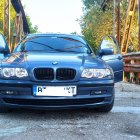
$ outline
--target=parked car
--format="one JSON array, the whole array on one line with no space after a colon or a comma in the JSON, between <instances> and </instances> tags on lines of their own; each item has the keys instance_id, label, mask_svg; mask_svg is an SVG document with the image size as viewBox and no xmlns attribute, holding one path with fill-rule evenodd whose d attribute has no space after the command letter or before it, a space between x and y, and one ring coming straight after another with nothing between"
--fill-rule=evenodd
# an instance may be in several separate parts
<instances>
[{"instance_id":1,"label":"parked car","mask_svg":"<svg viewBox=\"0 0 140 140\"><path fill-rule=\"evenodd\" d=\"M114 83L122 80L123 70L123 64L122 57L120 53L119 47L115 38L111 36L105 36L102 40L97 51L96 56L92 49L86 41L81 36L64 34L30 34L24 37L19 43L12 53L9 52L8 46L3 35L0 33L0 55L1 59L0 70L0 112L6 111L11 108L19 108L42 109L65 109L92 108L98 111L108 112L112 109L114 102Z\"/></svg>"}]
</instances>

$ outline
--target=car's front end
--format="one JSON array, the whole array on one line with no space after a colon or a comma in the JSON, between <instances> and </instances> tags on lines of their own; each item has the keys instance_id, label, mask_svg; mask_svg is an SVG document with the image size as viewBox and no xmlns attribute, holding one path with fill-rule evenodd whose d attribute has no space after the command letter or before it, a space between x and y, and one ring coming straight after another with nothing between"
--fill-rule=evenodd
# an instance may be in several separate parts
<instances>
[{"instance_id":1,"label":"car's front end","mask_svg":"<svg viewBox=\"0 0 140 140\"><path fill-rule=\"evenodd\" d=\"M6 107L18 107L29 108L50 109L57 109L80 108L82 107L91 108L109 105L113 102L114 98L114 88L113 81L111 80L103 80L102 82L98 81L93 82L85 81L76 82L67 84L65 83L55 83L53 87L55 89L56 87L56 91L55 94L59 94L57 87L70 88L76 87L77 89L77 94L72 96L56 96L58 95L52 96L38 96L34 95L33 87L36 86L42 86L46 87L48 86L52 86L52 84L40 83L40 84L36 82L28 82L22 81L20 82L16 80L13 81L11 80L9 81L0 81L2 82L0 88L0 105Z\"/></svg>"},{"instance_id":2,"label":"car's front end","mask_svg":"<svg viewBox=\"0 0 140 140\"><path fill-rule=\"evenodd\" d=\"M92 55L80 53L77 54L64 52L60 54L61 53L29 52L19 52L11 54L8 58L3 60L1 65L0 96L0 106L11 108L29 108L48 109L52 109L85 108L96 108L109 105L113 103L114 99L114 79L112 70L101 60Z\"/></svg>"}]
</instances>

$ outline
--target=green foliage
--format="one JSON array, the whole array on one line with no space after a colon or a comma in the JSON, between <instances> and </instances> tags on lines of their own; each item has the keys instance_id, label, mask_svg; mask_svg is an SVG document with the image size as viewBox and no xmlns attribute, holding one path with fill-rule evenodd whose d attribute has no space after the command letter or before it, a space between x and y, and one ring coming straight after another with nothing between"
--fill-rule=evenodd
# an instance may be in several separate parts
<instances>
[{"instance_id":1,"label":"green foliage","mask_svg":"<svg viewBox=\"0 0 140 140\"><path fill-rule=\"evenodd\" d=\"M16 13L12 5L10 5L10 20L11 34L11 39L14 32L13 30L14 28L14 20L16 16ZM3 33L3 28L4 14L4 0L1 0L0 3L0 32Z\"/></svg>"},{"instance_id":2,"label":"green foliage","mask_svg":"<svg viewBox=\"0 0 140 140\"><path fill-rule=\"evenodd\" d=\"M34 25L36 26L33 26L29 16L27 14L26 18L29 26L30 32L30 33L34 33L38 32L38 26Z\"/></svg>"},{"instance_id":3,"label":"green foliage","mask_svg":"<svg viewBox=\"0 0 140 140\"><path fill-rule=\"evenodd\" d=\"M128 52L137 51L138 51L138 7L136 7L135 15L133 20L132 25L131 31L129 44L128 51ZM126 0L122 0L121 3L121 16L120 14L121 20L121 40L123 35L124 29L124 28L126 16L128 6L128 2L130 2Z\"/></svg>"},{"instance_id":4,"label":"green foliage","mask_svg":"<svg viewBox=\"0 0 140 140\"><path fill-rule=\"evenodd\" d=\"M3 27L4 13L4 0L0 0L0 32L4 33L3 32ZM16 13L12 5L10 7L10 16L11 30L11 35L13 35L14 31L13 32L14 26L14 22L16 15ZM38 32L38 27L35 25L34 27L32 24L29 16L27 16L27 19L31 33L35 33Z\"/></svg>"},{"instance_id":5,"label":"green foliage","mask_svg":"<svg viewBox=\"0 0 140 140\"><path fill-rule=\"evenodd\" d=\"M4 4L4 0L0 0L0 32L3 33L3 17L4 13L3 15Z\"/></svg>"},{"instance_id":6,"label":"green foliage","mask_svg":"<svg viewBox=\"0 0 140 140\"><path fill-rule=\"evenodd\" d=\"M112 17L112 11L108 10L106 11L102 11L99 6L96 6L96 4L91 6L90 5L90 9L86 9L85 7L85 13L82 19L81 20L82 33L88 41L91 46L92 46L95 51L96 51L101 39L102 39L103 36L110 34L112 34L112 25L113 27L112 22L113 24Z\"/></svg>"},{"instance_id":7,"label":"green foliage","mask_svg":"<svg viewBox=\"0 0 140 140\"><path fill-rule=\"evenodd\" d=\"M79 34L75 31L76 32L71 32L71 34L77 35Z\"/></svg>"},{"instance_id":8,"label":"green foliage","mask_svg":"<svg viewBox=\"0 0 140 140\"><path fill-rule=\"evenodd\" d=\"M84 6L85 4L86 9L90 9L90 8L95 6L101 8L99 9L106 10L104 8L106 7L103 7L108 5L106 4L110 2L113 0L83 0Z\"/></svg>"},{"instance_id":9,"label":"green foliage","mask_svg":"<svg viewBox=\"0 0 140 140\"><path fill-rule=\"evenodd\" d=\"M113 2L112 0L83 0L84 6L85 4L84 10L84 14L80 21L81 26L82 30L82 33L88 41L89 43L93 48L96 52L96 50L103 36L108 35L112 35L113 31ZM138 41L138 12L136 9L135 16L135 17L133 21L131 36L131 40L129 44L130 51L137 51ZM126 0L122 0L121 3L121 40L123 35L125 22L128 3L128 1ZM106 1L106 3L104 2Z\"/></svg>"}]
</instances>

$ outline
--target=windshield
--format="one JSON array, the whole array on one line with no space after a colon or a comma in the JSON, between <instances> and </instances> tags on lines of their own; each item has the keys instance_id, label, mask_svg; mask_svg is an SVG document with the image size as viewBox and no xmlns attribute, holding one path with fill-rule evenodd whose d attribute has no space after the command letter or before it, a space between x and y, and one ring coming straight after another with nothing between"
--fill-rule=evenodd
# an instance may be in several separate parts
<instances>
[{"instance_id":1,"label":"windshield","mask_svg":"<svg viewBox=\"0 0 140 140\"><path fill-rule=\"evenodd\" d=\"M66 37L52 37L40 36L36 36L34 37L28 38L22 41L17 47L14 52L22 52L35 51L52 52L69 52L86 53L90 53L91 51L87 44L75 39Z\"/></svg>"}]
</instances>

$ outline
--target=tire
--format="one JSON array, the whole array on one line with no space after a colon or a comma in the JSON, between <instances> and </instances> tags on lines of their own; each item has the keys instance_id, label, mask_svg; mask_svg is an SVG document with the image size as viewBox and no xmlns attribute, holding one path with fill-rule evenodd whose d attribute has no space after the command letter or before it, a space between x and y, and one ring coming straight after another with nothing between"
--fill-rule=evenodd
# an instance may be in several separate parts
<instances>
[{"instance_id":1,"label":"tire","mask_svg":"<svg viewBox=\"0 0 140 140\"><path fill-rule=\"evenodd\" d=\"M111 104L97 108L98 109L94 109L98 112L106 112L106 113L111 111L113 107L114 103L114 99Z\"/></svg>"},{"instance_id":2,"label":"tire","mask_svg":"<svg viewBox=\"0 0 140 140\"><path fill-rule=\"evenodd\" d=\"M1 107L0 105L0 113L5 113L9 112L9 109L5 107Z\"/></svg>"}]
</instances>

